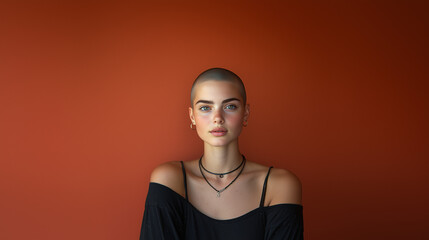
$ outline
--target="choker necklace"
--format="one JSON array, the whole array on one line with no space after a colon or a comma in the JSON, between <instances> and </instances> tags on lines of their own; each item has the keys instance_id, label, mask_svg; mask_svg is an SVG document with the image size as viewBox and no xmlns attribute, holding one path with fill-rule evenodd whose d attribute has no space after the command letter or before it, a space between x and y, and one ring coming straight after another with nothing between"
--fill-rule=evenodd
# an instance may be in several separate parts
<instances>
[{"instance_id":1,"label":"choker necklace","mask_svg":"<svg viewBox=\"0 0 429 240\"><path fill-rule=\"evenodd\" d=\"M241 174L244 169L245 165L245 163L246 159L245 159L244 155L242 155L243 157L242 164L239 165L241 166L243 165L242 169L240 171L236 177L225 187L219 190L214 187L208 180L204 174L202 168L202 163L201 161L202 157L200 158L199 163L199 168L201 173L203 177L210 187L216 191L217 193L217 197L220 198L222 192L224 191L230 186L234 183ZM234 170L234 171L238 169L238 168Z\"/></svg>"},{"instance_id":2,"label":"choker necklace","mask_svg":"<svg viewBox=\"0 0 429 240\"><path fill-rule=\"evenodd\" d=\"M202 157L200 158L199 163L204 171L205 171L213 175L216 175L220 177L221 178L225 177L223 176L229 174L236 171L237 170L242 166L245 160L245 158L243 154L242 156L242 160L239 166L232 170L228 172L222 173L215 173L208 170L203 166L202 161Z\"/></svg>"}]
</instances>

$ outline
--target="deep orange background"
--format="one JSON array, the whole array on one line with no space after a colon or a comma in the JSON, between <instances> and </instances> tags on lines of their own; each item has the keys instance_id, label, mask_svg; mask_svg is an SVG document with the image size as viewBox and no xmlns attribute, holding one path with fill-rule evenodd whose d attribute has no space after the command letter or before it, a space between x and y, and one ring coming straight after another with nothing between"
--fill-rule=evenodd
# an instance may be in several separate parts
<instances>
[{"instance_id":1,"label":"deep orange background","mask_svg":"<svg viewBox=\"0 0 429 240\"><path fill-rule=\"evenodd\" d=\"M153 168L162 162L197 158L202 152L202 143L190 128L187 113L190 86L197 74L210 67L226 67L240 75L246 83L252 115L241 139L241 150L249 160L292 170L302 180L306 239L421 239L428 236L429 200L427 184L429 167L428 34L427 5L416 1L326 1L277 3L273 2L184 2L150 1L143 3L118 1L112 2L66 1L35 3L7 3L3 1L0 10L0 239L138 239L150 173Z\"/></svg>"}]
</instances>

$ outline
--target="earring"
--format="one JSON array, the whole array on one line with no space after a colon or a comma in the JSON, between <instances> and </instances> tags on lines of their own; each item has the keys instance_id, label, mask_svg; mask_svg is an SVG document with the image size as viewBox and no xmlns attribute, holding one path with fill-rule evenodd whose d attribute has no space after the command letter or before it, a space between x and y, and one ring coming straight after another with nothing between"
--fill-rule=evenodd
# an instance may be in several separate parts
<instances>
[{"instance_id":1,"label":"earring","mask_svg":"<svg viewBox=\"0 0 429 240\"><path fill-rule=\"evenodd\" d=\"M193 127L194 124L195 126L195 122L191 122L190 127L192 130L195 130Z\"/></svg>"},{"instance_id":2,"label":"earring","mask_svg":"<svg viewBox=\"0 0 429 240\"><path fill-rule=\"evenodd\" d=\"M248 123L246 120L244 121L243 121L242 125L245 127L247 127Z\"/></svg>"}]
</instances>

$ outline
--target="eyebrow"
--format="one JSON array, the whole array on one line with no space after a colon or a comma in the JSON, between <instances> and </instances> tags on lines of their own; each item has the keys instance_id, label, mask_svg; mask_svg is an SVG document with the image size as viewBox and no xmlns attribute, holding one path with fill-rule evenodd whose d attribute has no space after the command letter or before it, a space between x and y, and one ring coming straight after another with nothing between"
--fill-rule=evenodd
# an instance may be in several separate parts
<instances>
[{"instance_id":1,"label":"eyebrow","mask_svg":"<svg viewBox=\"0 0 429 240\"><path fill-rule=\"evenodd\" d=\"M229 98L224 100L223 99L222 104L233 101L240 101L239 99L235 98ZM214 102L213 101L203 100L198 100L195 104L195 105L199 103L214 104Z\"/></svg>"}]
</instances>

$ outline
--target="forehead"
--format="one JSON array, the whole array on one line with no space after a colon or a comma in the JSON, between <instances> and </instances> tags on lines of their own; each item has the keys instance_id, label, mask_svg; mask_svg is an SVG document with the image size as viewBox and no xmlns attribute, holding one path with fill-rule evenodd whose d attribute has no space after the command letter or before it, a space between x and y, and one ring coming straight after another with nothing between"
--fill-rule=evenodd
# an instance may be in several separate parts
<instances>
[{"instance_id":1,"label":"forehead","mask_svg":"<svg viewBox=\"0 0 429 240\"><path fill-rule=\"evenodd\" d=\"M207 81L201 82L196 85L194 90L195 92L195 96L194 100L223 100L229 98L237 98L243 100L240 93L240 89L237 83L233 82L225 81L217 81L209 80Z\"/></svg>"}]
</instances>

